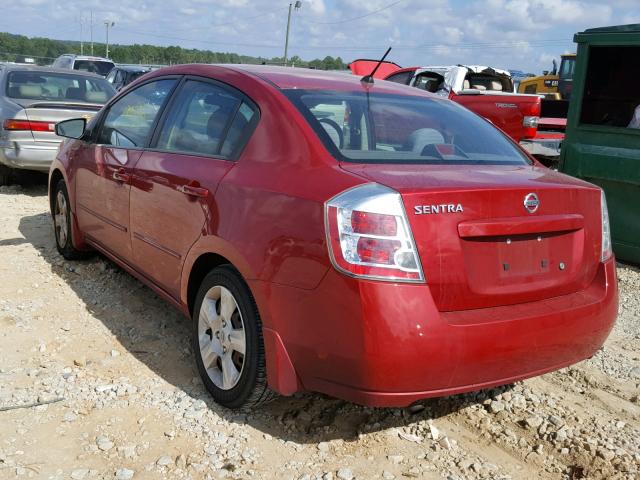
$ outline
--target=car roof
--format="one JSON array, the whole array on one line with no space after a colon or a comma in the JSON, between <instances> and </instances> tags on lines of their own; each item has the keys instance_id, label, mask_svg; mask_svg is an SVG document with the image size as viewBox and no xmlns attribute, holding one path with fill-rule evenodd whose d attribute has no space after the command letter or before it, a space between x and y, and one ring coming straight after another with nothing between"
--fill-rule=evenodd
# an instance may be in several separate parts
<instances>
[{"instance_id":1,"label":"car roof","mask_svg":"<svg viewBox=\"0 0 640 480\"><path fill-rule=\"evenodd\" d=\"M113 61L107 58L95 56L78 55L74 54L64 54L60 56L67 56L72 57L76 60L101 61L111 63L115 63Z\"/></svg>"},{"instance_id":2,"label":"car roof","mask_svg":"<svg viewBox=\"0 0 640 480\"><path fill-rule=\"evenodd\" d=\"M197 70L204 70L201 74L206 72L207 68L223 68L262 79L278 89L340 90L345 91L359 91L367 88L361 81L361 77L352 74L347 70L338 72L301 68L265 65L231 64L222 64L218 65L201 65ZM380 80L376 80L372 86L368 87L372 91L390 93L395 93L414 96L432 96L426 92L408 87L397 83ZM156 71L156 74L163 71L180 73L174 70L184 70L187 75L197 65L183 65L184 69L178 69L174 67L170 67Z\"/></svg>"},{"instance_id":3,"label":"car roof","mask_svg":"<svg viewBox=\"0 0 640 480\"><path fill-rule=\"evenodd\" d=\"M95 79L104 77L93 73L76 70L56 68L43 66L37 66L25 64L0 64L0 69L7 71L30 71L46 73L55 73L69 75L73 75L89 77Z\"/></svg>"},{"instance_id":4,"label":"car roof","mask_svg":"<svg viewBox=\"0 0 640 480\"><path fill-rule=\"evenodd\" d=\"M113 68L115 69L124 70L124 71L133 72L147 72L152 70L152 67L148 66L142 66L144 65L139 66L133 65L117 65Z\"/></svg>"}]
</instances>

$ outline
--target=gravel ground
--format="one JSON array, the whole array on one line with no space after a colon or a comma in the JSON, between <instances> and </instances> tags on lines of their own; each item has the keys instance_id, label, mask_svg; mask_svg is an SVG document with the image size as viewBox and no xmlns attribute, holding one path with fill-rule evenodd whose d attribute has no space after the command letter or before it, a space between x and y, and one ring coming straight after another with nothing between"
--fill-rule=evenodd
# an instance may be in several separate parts
<instances>
[{"instance_id":1,"label":"gravel ground","mask_svg":"<svg viewBox=\"0 0 640 480\"><path fill-rule=\"evenodd\" d=\"M201 385L192 358L186 322L150 290L100 256L84 262L66 262L56 253L44 186L39 179L31 184L0 188L0 408L49 401L46 405L0 411L0 478L83 479L218 479L272 478L297 480L422 478L427 479L640 479L640 269L618 265L621 304L619 320L604 348L597 355L579 365L506 387L427 401L407 409L371 409L311 393L278 400L250 414L233 413L212 403Z\"/></svg>"}]
</instances>

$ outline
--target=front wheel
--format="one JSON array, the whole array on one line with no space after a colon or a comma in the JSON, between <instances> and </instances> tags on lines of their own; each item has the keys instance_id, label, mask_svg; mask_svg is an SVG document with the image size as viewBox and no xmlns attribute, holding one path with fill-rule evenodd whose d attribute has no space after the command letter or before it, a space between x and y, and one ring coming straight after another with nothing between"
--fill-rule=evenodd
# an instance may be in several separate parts
<instances>
[{"instance_id":1,"label":"front wheel","mask_svg":"<svg viewBox=\"0 0 640 480\"><path fill-rule=\"evenodd\" d=\"M203 280L197 296L193 315L192 340L198 370L205 386L217 403L229 408L254 407L267 401L273 397L273 393L268 389L267 382L261 320L254 300L249 289L237 271L229 265L224 265L211 271Z\"/></svg>"}]
</instances>

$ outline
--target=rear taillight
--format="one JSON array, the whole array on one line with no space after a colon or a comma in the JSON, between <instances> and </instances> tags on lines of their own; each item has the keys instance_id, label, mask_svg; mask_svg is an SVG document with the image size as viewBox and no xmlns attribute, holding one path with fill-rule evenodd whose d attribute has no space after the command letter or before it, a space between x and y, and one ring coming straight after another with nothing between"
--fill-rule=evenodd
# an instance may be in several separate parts
<instances>
[{"instance_id":1,"label":"rear taillight","mask_svg":"<svg viewBox=\"0 0 640 480\"><path fill-rule=\"evenodd\" d=\"M55 132L55 123L46 122L40 121L35 121L12 119L8 119L3 122L3 129L11 131L30 131Z\"/></svg>"},{"instance_id":2,"label":"rear taillight","mask_svg":"<svg viewBox=\"0 0 640 480\"><path fill-rule=\"evenodd\" d=\"M325 204L325 217L328 248L332 262L339 271L358 278L407 282L424 282L424 277L417 251L406 215L400 194L389 188L378 184L370 183L353 188L334 197Z\"/></svg>"},{"instance_id":3,"label":"rear taillight","mask_svg":"<svg viewBox=\"0 0 640 480\"><path fill-rule=\"evenodd\" d=\"M601 261L603 262L611 258L612 254L611 235L610 230L609 217L605 193L601 189L601 207L602 229Z\"/></svg>"},{"instance_id":4,"label":"rear taillight","mask_svg":"<svg viewBox=\"0 0 640 480\"><path fill-rule=\"evenodd\" d=\"M535 99L538 101L525 104L521 107L521 109L523 116L523 138L528 139L534 138L537 133L538 126L541 110L541 106L540 99Z\"/></svg>"}]
</instances>

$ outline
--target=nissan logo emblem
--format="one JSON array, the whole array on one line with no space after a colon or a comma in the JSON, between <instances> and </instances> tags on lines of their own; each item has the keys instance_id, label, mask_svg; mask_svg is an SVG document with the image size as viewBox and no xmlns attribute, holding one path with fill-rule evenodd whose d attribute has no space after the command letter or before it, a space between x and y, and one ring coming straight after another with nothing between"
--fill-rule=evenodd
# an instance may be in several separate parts
<instances>
[{"instance_id":1,"label":"nissan logo emblem","mask_svg":"<svg viewBox=\"0 0 640 480\"><path fill-rule=\"evenodd\" d=\"M530 193L525 196L524 201L524 206L526 210L530 213L534 213L538 210L540 203L538 196L534 193Z\"/></svg>"}]
</instances>

